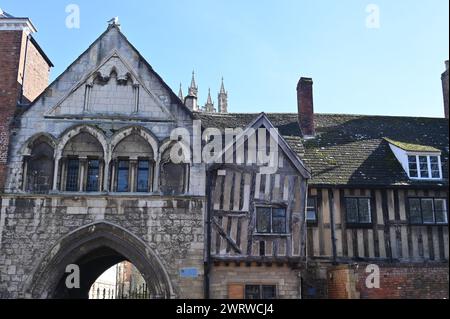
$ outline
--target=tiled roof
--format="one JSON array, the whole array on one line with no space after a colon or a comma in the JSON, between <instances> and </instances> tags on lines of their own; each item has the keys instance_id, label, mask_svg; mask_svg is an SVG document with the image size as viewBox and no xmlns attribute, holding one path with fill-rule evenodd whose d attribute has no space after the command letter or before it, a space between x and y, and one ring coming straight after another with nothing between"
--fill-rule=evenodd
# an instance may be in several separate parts
<instances>
[{"instance_id":1,"label":"tiled roof","mask_svg":"<svg viewBox=\"0 0 450 319\"><path fill-rule=\"evenodd\" d=\"M280 133L312 172L311 184L320 185L352 185L357 186L372 185L376 186L409 185L448 185L448 163L449 157L448 120L443 118L430 118L329 114L315 114L316 138L303 140L298 126L296 113L268 113L267 116L274 126L278 128ZM442 154L444 181L416 181L410 180L393 154L385 138L403 143L426 146L440 150ZM215 127L221 129L247 126L258 114L240 113L217 114L203 113L195 113L195 117L202 120L203 127Z\"/></svg>"}]
</instances>

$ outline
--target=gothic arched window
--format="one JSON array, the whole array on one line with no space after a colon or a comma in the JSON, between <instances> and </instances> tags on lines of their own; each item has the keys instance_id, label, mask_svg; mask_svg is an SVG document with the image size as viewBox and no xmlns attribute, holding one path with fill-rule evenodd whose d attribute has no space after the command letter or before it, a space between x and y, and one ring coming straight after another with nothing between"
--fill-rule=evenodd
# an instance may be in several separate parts
<instances>
[{"instance_id":1,"label":"gothic arched window","mask_svg":"<svg viewBox=\"0 0 450 319\"><path fill-rule=\"evenodd\" d=\"M24 184L24 190L27 191L37 193L46 193L52 189L54 166L54 149L48 142L43 139L37 139L31 146L31 154L25 158L24 167L24 173L25 177Z\"/></svg>"},{"instance_id":2,"label":"gothic arched window","mask_svg":"<svg viewBox=\"0 0 450 319\"><path fill-rule=\"evenodd\" d=\"M111 190L117 192L149 192L153 189L154 153L152 147L147 140L137 133L132 133L121 140L113 150L111 169Z\"/></svg>"},{"instance_id":3,"label":"gothic arched window","mask_svg":"<svg viewBox=\"0 0 450 319\"><path fill-rule=\"evenodd\" d=\"M160 190L165 194L181 194L187 191L189 169L189 165L185 163L179 163L172 161L170 155L171 147L169 146L163 153L161 157L160 168Z\"/></svg>"},{"instance_id":4,"label":"gothic arched window","mask_svg":"<svg viewBox=\"0 0 450 319\"><path fill-rule=\"evenodd\" d=\"M102 183L104 162L103 161L103 148L101 144L91 133L82 132L70 139L65 146L62 155L61 185L63 190L75 192L79 191L94 192L100 191Z\"/></svg>"}]
</instances>

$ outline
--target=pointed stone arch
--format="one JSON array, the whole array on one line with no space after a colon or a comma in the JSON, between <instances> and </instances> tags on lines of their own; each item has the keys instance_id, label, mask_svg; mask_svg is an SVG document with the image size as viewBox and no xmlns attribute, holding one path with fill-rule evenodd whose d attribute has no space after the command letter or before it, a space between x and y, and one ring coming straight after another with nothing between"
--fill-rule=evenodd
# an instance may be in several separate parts
<instances>
[{"instance_id":1,"label":"pointed stone arch","mask_svg":"<svg viewBox=\"0 0 450 319\"><path fill-rule=\"evenodd\" d=\"M111 140L109 151L111 154L119 143L125 138L133 134L137 134L143 138L148 142L152 149L156 159L158 153L159 145L158 139L156 137L152 132L145 128L140 126L129 126L121 129L114 134Z\"/></svg>"},{"instance_id":2,"label":"pointed stone arch","mask_svg":"<svg viewBox=\"0 0 450 319\"><path fill-rule=\"evenodd\" d=\"M158 298L175 298L173 287L168 273L162 261L156 252L142 240L122 227L108 222L103 221L86 225L71 232L59 240L41 259L25 283L25 291L26 297L39 298L62 298L67 297L86 298L90 286L101 273L116 263L125 260L132 262L143 276L153 294ZM90 270L97 270L94 275L85 279L81 278L81 290L76 294L61 294L61 288L64 284L66 267L70 264L77 264L77 262L91 258L102 249L113 254L109 260L102 260L96 269L91 267Z\"/></svg>"},{"instance_id":3,"label":"pointed stone arch","mask_svg":"<svg viewBox=\"0 0 450 319\"><path fill-rule=\"evenodd\" d=\"M87 133L91 135L102 145L104 155L105 159L108 155L108 143L106 138L103 132L99 129L93 126L87 125L77 125L66 130L61 136L59 140L58 144L56 148L56 157L60 157L65 147L70 140L76 136L81 133Z\"/></svg>"},{"instance_id":4,"label":"pointed stone arch","mask_svg":"<svg viewBox=\"0 0 450 319\"><path fill-rule=\"evenodd\" d=\"M55 137L48 133L43 132L32 135L26 142L25 142L19 150L19 154L23 156L30 155L32 150L32 148L35 142L39 140L42 140L49 144L49 145L55 149L57 145L57 141Z\"/></svg>"},{"instance_id":5,"label":"pointed stone arch","mask_svg":"<svg viewBox=\"0 0 450 319\"><path fill-rule=\"evenodd\" d=\"M54 160L55 150L57 143L55 138L51 134L45 133L38 133L29 138L22 146L19 150L22 163L22 168L20 176L20 180L21 190L29 192L46 193L53 188Z\"/></svg>"}]
</instances>

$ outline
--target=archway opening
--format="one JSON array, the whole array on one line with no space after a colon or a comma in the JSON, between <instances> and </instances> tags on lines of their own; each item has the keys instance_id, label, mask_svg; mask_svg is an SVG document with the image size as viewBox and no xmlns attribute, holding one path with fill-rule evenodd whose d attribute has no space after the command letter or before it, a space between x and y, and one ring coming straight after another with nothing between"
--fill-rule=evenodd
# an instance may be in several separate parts
<instances>
[{"instance_id":1,"label":"archway opening","mask_svg":"<svg viewBox=\"0 0 450 319\"><path fill-rule=\"evenodd\" d=\"M92 285L89 292L89 299L151 299L155 297L140 271L129 261L123 261L111 267L107 270L99 277L96 280Z\"/></svg>"},{"instance_id":2,"label":"archway opening","mask_svg":"<svg viewBox=\"0 0 450 319\"><path fill-rule=\"evenodd\" d=\"M161 298L153 288L152 283L148 284L141 272L128 260L123 255L108 247L100 247L85 255L72 264L77 266L77 273L73 272L69 272L65 273L58 283L54 293L53 298L60 299L144 299ZM72 276L78 276L79 284L79 288L71 286L75 282Z\"/></svg>"},{"instance_id":3,"label":"archway opening","mask_svg":"<svg viewBox=\"0 0 450 319\"><path fill-rule=\"evenodd\" d=\"M132 263L139 271L145 280L146 287L152 299L171 298L175 296L168 273L158 255L140 239L120 226L105 222L99 222L84 226L62 238L46 255L33 272L29 278L27 290L33 298L82 299L88 299L90 288L100 275L112 266L125 261Z\"/></svg>"}]
</instances>

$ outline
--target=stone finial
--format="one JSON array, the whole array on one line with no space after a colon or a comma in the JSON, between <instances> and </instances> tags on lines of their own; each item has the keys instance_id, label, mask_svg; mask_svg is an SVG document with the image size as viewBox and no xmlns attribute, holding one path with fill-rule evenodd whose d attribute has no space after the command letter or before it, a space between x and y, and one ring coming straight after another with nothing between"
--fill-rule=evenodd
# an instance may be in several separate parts
<instances>
[{"instance_id":1,"label":"stone finial","mask_svg":"<svg viewBox=\"0 0 450 319\"><path fill-rule=\"evenodd\" d=\"M195 80L195 73L193 70L192 75L192 77L190 86L188 91L188 95L190 96L197 97L198 95L198 87Z\"/></svg>"},{"instance_id":2,"label":"stone finial","mask_svg":"<svg viewBox=\"0 0 450 319\"><path fill-rule=\"evenodd\" d=\"M215 112L214 103L213 103L210 91L210 89L208 89L208 96L207 101L204 107L205 112Z\"/></svg>"},{"instance_id":3,"label":"stone finial","mask_svg":"<svg viewBox=\"0 0 450 319\"><path fill-rule=\"evenodd\" d=\"M178 91L178 96L183 103L184 101L184 96L182 90L182 83L180 83L179 92Z\"/></svg>"},{"instance_id":4,"label":"stone finial","mask_svg":"<svg viewBox=\"0 0 450 319\"><path fill-rule=\"evenodd\" d=\"M108 28L115 27L115 26L120 27L119 18L117 15L116 17L114 17L108 21L107 20L108 26Z\"/></svg>"},{"instance_id":5,"label":"stone finial","mask_svg":"<svg viewBox=\"0 0 450 319\"><path fill-rule=\"evenodd\" d=\"M221 113L227 113L228 111L228 92L225 90L223 76L222 78L220 91L218 95L218 111Z\"/></svg>"}]
</instances>

